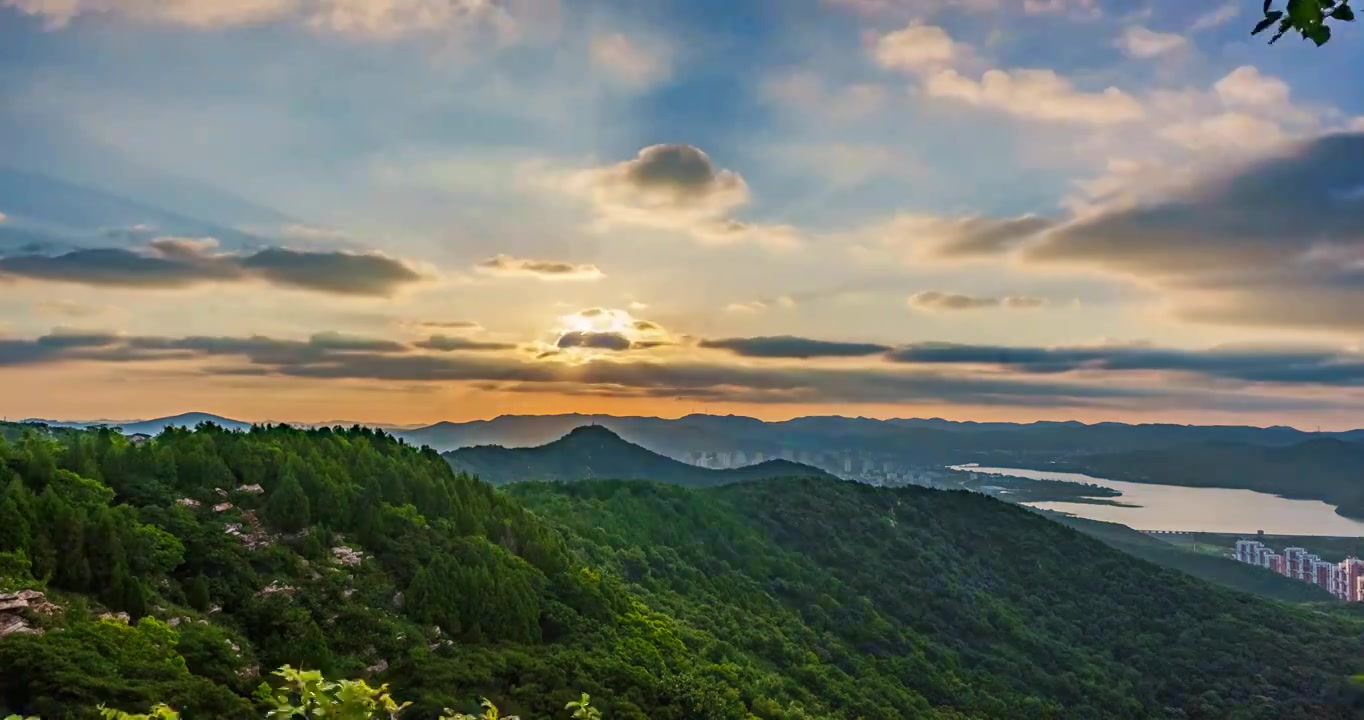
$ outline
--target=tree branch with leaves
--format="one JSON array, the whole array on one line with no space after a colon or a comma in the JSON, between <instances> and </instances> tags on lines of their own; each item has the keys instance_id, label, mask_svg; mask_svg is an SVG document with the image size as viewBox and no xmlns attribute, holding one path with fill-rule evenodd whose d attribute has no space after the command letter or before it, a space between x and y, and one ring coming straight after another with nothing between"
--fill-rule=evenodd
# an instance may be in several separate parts
<instances>
[{"instance_id":1,"label":"tree branch with leaves","mask_svg":"<svg viewBox=\"0 0 1364 720\"><path fill-rule=\"evenodd\" d=\"M1330 41L1332 34L1330 22L1351 22L1356 18L1349 0L1288 0L1282 8L1277 0L1264 0L1263 7L1264 17L1254 27L1251 34L1258 35L1274 27L1275 31L1269 41L1271 45L1290 32L1297 32L1305 39L1311 40L1319 47Z\"/></svg>"}]
</instances>

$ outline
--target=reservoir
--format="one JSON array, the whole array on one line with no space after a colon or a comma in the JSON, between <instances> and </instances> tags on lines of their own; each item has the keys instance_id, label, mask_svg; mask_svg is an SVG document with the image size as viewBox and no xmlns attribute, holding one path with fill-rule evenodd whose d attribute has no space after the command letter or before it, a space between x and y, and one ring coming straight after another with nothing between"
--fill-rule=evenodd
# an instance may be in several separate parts
<instances>
[{"instance_id":1,"label":"reservoir","mask_svg":"<svg viewBox=\"0 0 1364 720\"><path fill-rule=\"evenodd\" d=\"M964 466L957 469L979 473L1093 484L1118 490L1123 494L1113 500L1138 507L1128 507L1066 502L1037 502L1030 506L1096 520L1119 523L1141 530L1197 531L1247 534L1262 530L1269 534L1340 536L1364 536L1364 523L1337 515L1334 506L1315 500L1297 500L1241 489L1199 488L1117 481L1074 473L1005 468Z\"/></svg>"}]
</instances>

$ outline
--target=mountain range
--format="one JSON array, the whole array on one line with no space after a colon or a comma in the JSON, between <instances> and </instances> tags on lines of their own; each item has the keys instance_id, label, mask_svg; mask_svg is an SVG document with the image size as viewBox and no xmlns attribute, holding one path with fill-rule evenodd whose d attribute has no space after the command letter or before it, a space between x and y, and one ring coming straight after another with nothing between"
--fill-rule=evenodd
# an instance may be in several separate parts
<instances>
[{"instance_id":1,"label":"mountain range","mask_svg":"<svg viewBox=\"0 0 1364 720\"><path fill-rule=\"evenodd\" d=\"M856 453L924 466L1011 459L1023 456L1049 457L1134 451L1208 443L1230 443L1266 447L1288 446L1316 438L1332 438L1351 442L1364 440L1364 429L1335 432L1308 432L1289 427L1220 426L1066 422L992 423L911 418L882 419L815 415L770 423L746 416L693 414L678 418L573 414L548 415L503 415L487 420L460 422L444 421L424 426L373 425L418 446L427 445L441 452L480 445L498 445L508 448L542 446L583 425L602 425L628 441L674 459L707 452L761 452L768 457L789 455L812 465L817 452L828 462L841 453ZM192 412L170 417L102 424L119 425L125 433L153 433L168 425L191 427L202 420L233 428L249 427L251 423L206 413ZM90 421L32 420L56 426L88 426ZM355 424L348 422L292 423L297 426L312 427Z\"/></svg>"},{"instance_id":2,"label":"mountain range","mask_svg":"<svg viewBox=\"0 0 1364 720\"><path fill-rule=\"evenodd\" d=\"M574 481L593 479L639 479L693 487L705 487L752 480L789 477L832 477L829 473L816 467L779 459L729 469L711 469L692 465L660 455L623 439L604 426L586 425L574 429L561 438L544 445L530 448L508 448L492 445L463 448L443 454L453 468L476 476L495 485L527 480Z\"/></svg>"}]
</instances>

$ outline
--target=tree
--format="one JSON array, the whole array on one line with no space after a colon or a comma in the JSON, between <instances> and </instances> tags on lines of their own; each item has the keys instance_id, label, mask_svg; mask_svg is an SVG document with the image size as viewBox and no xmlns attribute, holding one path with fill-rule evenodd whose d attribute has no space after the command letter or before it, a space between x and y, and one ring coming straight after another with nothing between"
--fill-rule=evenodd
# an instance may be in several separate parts
<instances>
[{"instance_id":1,"label":"tree","mask_svg":"<svg viewBox=\"0 0 1364 720\"><path fill-rule=\"evenodd\" d=\"M20 506L19 494L27 490L17 481L12 481L9 491L0 497L0 551L27 551L32 541L28 514Z\"/></svg>"},{"instance_id":2,"label":"tree","mask_svg":"<svg viewBox=\"0 0 1364 720\"><path fill-rule=\"evenodd\" d=\"M308 499L303 489L293 474L286 471L267 500L266 513L271 522L285 532L297 532L308 526L311 517Z\"/></svg>"},{"instance_id":3,"label":"tree","mask_svg":"<svg viewBox=\"0 0 1364 720\"><path fill-rule=\"evenodd\" d=\"M1332 32L1328 23L1333 21L1352 22L1355 16L1349 0L1288 0L1281 10L1277 0L1264 0L1263 8L1264 16L1252 30L1252 35L1257 35L1275 26L1275 32L1270 39L1271 45L1289 32L1297 32L1304 38L1312 41L1319 47L1331 39Z\"/></svg>"},{"instance_id":4,"label":"tree","mask_svg":"<svg viewBox=\"0 0 1364 720\"><path fill-rule=\"evenodd\" d=\"M211 603L210 593L207 581L204 576L201 574L195 576L190 582L186 590L186 599L188 604L195 609L202 612L207 611Z\"/></svg>"}]
</instances>

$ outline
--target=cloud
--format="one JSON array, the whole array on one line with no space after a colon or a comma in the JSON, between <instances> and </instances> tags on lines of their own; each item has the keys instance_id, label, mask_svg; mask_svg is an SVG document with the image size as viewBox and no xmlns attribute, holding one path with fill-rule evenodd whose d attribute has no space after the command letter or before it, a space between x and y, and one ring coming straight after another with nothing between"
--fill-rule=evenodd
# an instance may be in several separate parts
<instances>
[{"instance_id":1,"label":"cloud","mask_svg":"<svg viewBox=\"0 0 1364 720\"><path fill-rule=\"evenodd\" d=\"M1141 59L1149 59L1164 55L1184 49L1187 45L1187 39L1177 34L1157 32L1141 26L1134 26L1127 29L1118 40L1117 45L1130 57Z\"/></svg>"},{"instance_id":2,"label":"cloud","mask_svg":"<svg viewBox=\"0 0 1364 720\"><path fill-rule=\"evenodd\" d=\"M1092 92L1076 88L1071 81L1053 70L1029 68L987 70L977 79L965 66L979 64L971 47L954 40L943 28L916 21L904 28L878 37L873 48L873 59L884 68L903 71L920 79L923 92L930 97L948 99L1037 121L1074 123L1103 126L1130 122L1144 117L1144 108L1136 98L1114 87Z\"/></svg>"},{"instance_id":3,"label":"cloud","mask_svg":"<svg viewBox=\"0 0 1364 720\"><path fill-rule=\"evenodd\" d=\"M650 86L667 77L669 72L667 51L656 42L643 45L620 33L597 34L591 41L591 54L593 63L604 70L612 77L631 87L640 88Z\"/></svg>"},{"instance_id":4,"label":"cloud","mask_svg":"<svg viewBox=\"0 0 1364 720\"><path fill-rule=\"evenodd\" d=\"M308 252L274 248L259 251L241 258L241 267L250 275L256 275L277 285L330 293L375 296L389 296L401 286L419 281L422 276L403 262L380 255L337 252Z\"/></svg>"},{"instance_id":5,"label":"cloud","mask_svg":"<svg viewBox=\"0 0 1364 720\"><path fill-rule=\"evenodd\" d=\"M707 154L694 146L679 144L661 144L643 148L634 159L577 174L575 181L590 194L601 212L616 219L629 219L639 224L650 224L652 216L677 217L692 220L713 220L749 202L749 188L741 176L732 171L717 168Z\"/></svg>"},{"instance_id":6,"label":"cloud","mask_svg":"<svg viewBox=\"0 0 1364 720\"><path fill-rule=\"evenodd\" d=\"M791 336L772 336L702 340L698 345L702 348L724 350L739 356L758 358L787 358L792 359L864 357L883 353L890 349L888 346L871 343L839 342L820 340Z\"/></svg>"},{"instance_id":7,"label":"cloud","mask_svg":"<svg viewBox=\"0 0 1364 720\"><path fill-rule=\"evenodd\" d=\"M930 96L957 100L972 105L989 108L1031 120L1098 125L1110 125L1130 122L1143 118L1144 108L1134 97L1114 87L1095 92L1077 90L1068 79L1049 69L987 70L978 80L948 68L927 78L924 89Z\"/></svg>"},{"instance_id":8,"label":"cloud","mask_svg":"<svg viewBox=\"0 0 1364 720\"><path fill-rule=\"evenodd\" d=\"M1176 304L1178 314L1187 319L1216 323L1359 332L1364 326L1364 220L1364 133L1338 133L1312 140L1229 171L1208 175L1167 196L1082 217L1036 237L1021 249L1024 262L1092 267L1158 284Z\"/></svg>"},{"instance_id":9,"label":"cloud","mask_svg":"<svg viewBox=\"0 0 1364 720\"><path fill-rule=\"evenodd\" d=\"M939 27L925 24L916 21L902 29L880 36L873 48L873 57L880 66L886 69L903 71L917 74L940 69L953 67L971 56L971 51L968 46L955 42L946 31Z\"/></svg>"},{"instance_id":10,"label":"cloud","mask_svg":"<svg viewBox=\"0 0 1364 720\"><path fill-rule=\"evenodd\" d=\"M217 253L213 240L178 238L158 238L140 250L109 248L80 249L57 255L12 255L0 257L0 276L40 281L63 282L95 286L152 289L177 289L213 282L263 281L277 286L344 295L389 296L405 285L417 282L423 277L406 263L385 256L334 251L310 252L270 247L247 254Z\"/></svg>"},{"instance_id":11,"label":"cloud","mask_svg":"<svg viewBox=\"0 0 1364 720\"><path fill-rule=\"evenodd\" d=\"M874 243L921 258L937 258L961 260L996 256L1019 246L1029 239L1055 226L1057 219L1029 215L1001 218L976 216L948 217L914 214L902 214L862 232Z\"/></svg>"},{"instance_id":12,"label":"cloud","mask_svg":"<svg viewBox=\"0 0 1364 720\"><path fill-rule=\"evenodd\" d=\"M579 356L576 362L563 362L558 354L546 353L538 361L515 355L448 352L431 354L418 347L321 333L305 341L255 336L160 337L65 331L29 339L0 338L0 365L39 365L69 362L106 363L212 361L198 367L205 377L242 376L383 382L465 382L489 391L559 393L608 397L708 399L760 403L951 403L1037 407L1095 407L1116 408L1184 406L1246 408L1350 406L1348 398L1294 398L1272 392L1289 386L1364 386L1364 360L1358 354L1323 351L1228 348L1199 351L1124 346L1050 349L924 344L891 349L874 365L746 364L634 359L642 356ZM774 357L782 350L796 356L853 358L856 344L802 339L749 338L726 341L736 349ZM599 333L565 341L566 346L626 350L628 338ZM1207 377L1227 381L1209 385Z\"/></svg>"},{"instance_id":13,"label":"cloud","mask_svg":"<svg viewBox=\"0 0 1364 720\"><path fill-rule=\"evenodd\" d=\"M556 346L561 349L580 348L603 350L622 351L632 349L633 341L621 333L613 332L569 331L562 334L556 342Z\"/></svg>"},{"instance_id":14,"label":"cloud","mask_svg":"<svg viewBox=\"0 0 1364 720\"><path fill-rule=\"evenodd\" d=\"M207 29L279 22L293 23L318 31L354 36L385 39L414 34L432 34L481 30L506 38L515 36L525 10L536 4L511 0L0 0L0 4L43 19L48 29L59 30L81 15L112 14L141 22L177 25L199 29Z\"/></svg>"},{"instance_id":15,"label":"cloud","mask_svg":"<svg viewBox=\"0 0 1364 720\"><path fill-rule=\"evenodd\" d=\"M73 318L83 318L96 316L107 312L109 308L84 304L66 300L41 301L34 306L35 311L43 315Z\"/></svg>"},{"instance_id":16,"label":"cloud","mask_svg":"<svg viewBox=\"0 0 1364 720\"><path fill-rule=\"evenodd\" d=\"M1190 30L1195 32L1207 30L1222 26L1231 20L1239 16L1240 10L1240 3L1236 0L1229 1L1204 14L1197 17L1190 27Z\"/></svg>"},{"instance_id":17,"label":"cloud","mask_svg":"<svg viewBox=\"0 0 1364 720\"><path fill-rule=\"evenodd\" d=\"M519 258L504 254L499 254L477 264L475 269L486 274L510 277L526 277L544 280L596 280L606 277L595 264L573 263L561 261Z\"/></svg>"},{"instance_id":18,"label":"cloud","mask_svg":"<svg viewBox=\"0 0 1364 720\"><path fill-rule=\"evenodd\" d=\"M515 349L517 345L512 343L489 341L482 341L458 336L438 335L413 343L414 347L444 352L471 351L498 351Z\"/></svg>"},{"instance_id":19,"label":"cloud","mask_svg":"<svg viewBox=\"0 0 1364 720\"><path fill-rule=\"evenodd\" d=\"M770 307L766 302L754 300L756 301L730 303L724 308L728 312L747 314L755 314L764 312Z\"/></svg>"},{"instance_id":20,"label":"cloud","mask_svg":"<svg viewBox=\"0 0 1364 720\"><path fill-rule=\"evenodd\" d=\"M1131 346L1048 348L966 345L943 343L926 343L901 347L888 354L890 361L923 365L982 365L1037 374L1080 372L1179 372L1220 379L1260 383L1277 383L1364 386L1364 355L1336 351L1275 348L1215 348L1197 351Z\"/></svg>"},{"instance_id":21,"label":"cloud","mask_svg":"<svg viewBox=\"0 0 1364 720\"><path fill-rule=\"evenodd\" d=\"M1281 108L1289 105L1290 87L1280 79L1262 74L1258 69L1252 66L1242 66L1235 69L1214 84L1214 91L1221 100L1229 106L1256 108Z\"/></svg>"},{"instance_id":22,"label":"cloud","mask_svg":"<svg viewBox=\"0 0 1364 720\"><path fill-rule=\"evenodd\" d=\"M473 321L463 320L455 320L451 321L422 321L416 324L419 327L427 329L441 329L450 330L477 329L481 327L479 323Z\"/></svg>"},{"instance_id":23,"label":"cloud","mask_svg":"<svg viewBox=\"0 0 1364 720\"><path fill-rule=\"evenodd\" d=\"M1047 304L1045 299L1027 296L985 297L946 293L935 291L925 291L911 295L908 301L911 308L930 312L948 310L972 310L990 308L1021 309L1034 309Z\"/></svg>"},{"instance_id":24,"label":"cloud","mask_svg":"<svg viewBox=\"0 0 1364 720\"><path fill-rule=\"evenodd\" d=\"M754 223L733 218L733 213L750 201L749 186L737 172L717 167L705 152L691 145L679 144L660 144L644 148L633 159L607 166L571 173L562 184L566 191L591 202L601 227L629 225L684 232L703 242L724 243L748 240L776 247L789 247L797 242L795 229L789 226Z\"/></svg>"}]
</instances>

